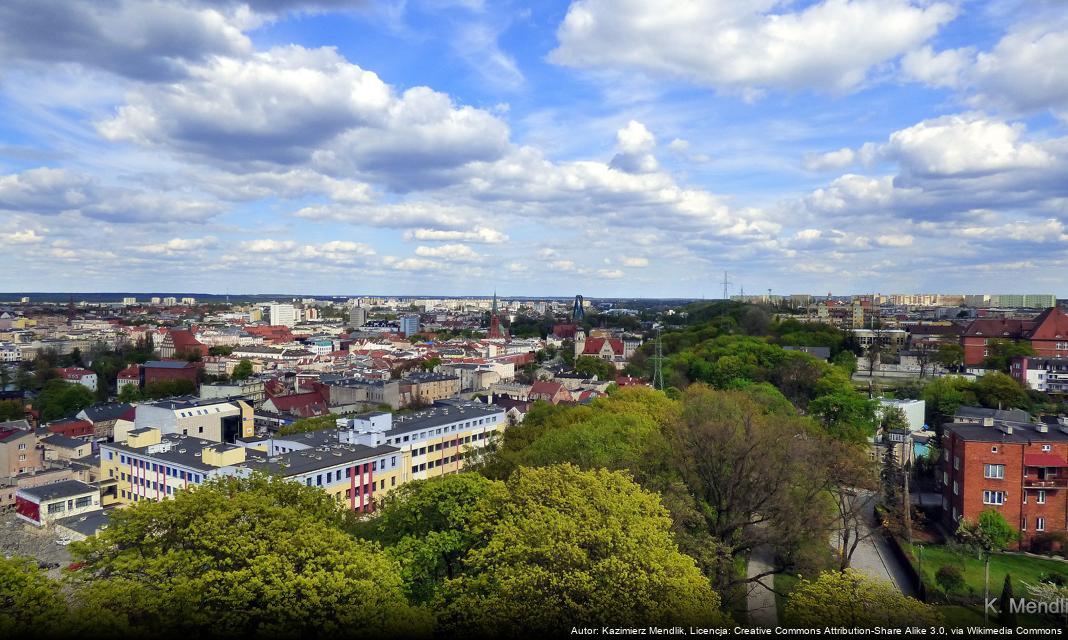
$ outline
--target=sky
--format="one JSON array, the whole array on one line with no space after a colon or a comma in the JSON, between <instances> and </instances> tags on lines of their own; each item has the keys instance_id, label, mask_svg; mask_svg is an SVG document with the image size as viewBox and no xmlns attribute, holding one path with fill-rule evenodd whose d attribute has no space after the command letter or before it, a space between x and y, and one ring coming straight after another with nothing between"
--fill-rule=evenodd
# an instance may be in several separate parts
<instances>
[{"instance_id":1,"label":"sky","mask_svg":"<svg viewBox=\"0 0 1068 640\"><path fill-rule=\"evenodd\" d=\"M731 293L1068 293L1068 4L1059 0L581 0L536 2L465 0L4 0L0 13L0 291L169 291L249 293L468 295L720 297L726 272Z\"/></svg>"}]
</instances>

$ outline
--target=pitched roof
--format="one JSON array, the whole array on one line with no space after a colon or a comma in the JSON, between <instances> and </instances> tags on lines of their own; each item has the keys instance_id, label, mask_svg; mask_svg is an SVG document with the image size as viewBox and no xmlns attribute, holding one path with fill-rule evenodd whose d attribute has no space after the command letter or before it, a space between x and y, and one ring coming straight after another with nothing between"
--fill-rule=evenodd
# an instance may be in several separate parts
<instances>
[{"instance_id":1,"label":"pitched roof","mask_svg":"<svg viewBox=\"0 0 1068 640\"><path fill-rule=\"evenodd\" d=\"M621 355L625 352L622 340L615 338L591 338L585 342L582 354L599 354L607 341L612 351L615 355Z\"/></svg>"},{"instance_id":2,"label":"pitched roof","mask_svg":"<svg viewBox=\"0 0 1068 640\"><path fill-rule=\"evenodd\" d=\"M979 318L970 323L964 333L964 337L1007 338L1017 339L1025 336L1027 332L1033 328L1034 322L1030 320L1007 318Z\"/></svg>"},{"instance_id":3,"label":"pitched roof","mask_svg":"<svg viewBox=\"0 0 1068 640\"><path fill-rule=\"evenodd\" d=\"M1051 307L1034 319L1034 325L1027 337L1033 340L1038 339L1054 340L1059 339L1068 339L1068 315L1058 307Z\"/></svg>"}]
</instances>

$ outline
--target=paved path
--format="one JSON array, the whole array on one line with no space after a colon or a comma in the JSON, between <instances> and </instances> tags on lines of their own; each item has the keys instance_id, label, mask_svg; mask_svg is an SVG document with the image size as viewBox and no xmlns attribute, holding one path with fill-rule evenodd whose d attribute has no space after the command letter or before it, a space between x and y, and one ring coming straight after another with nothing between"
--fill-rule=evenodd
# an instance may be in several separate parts
<instances>
[{"instance_id":1,"label":"paved path","mask_svg":"<svg viewBox=\"0 0 1068 640\"><path fill-rule=\"evenodd\" d=\"M764 585L773 585L773 576L769 575L747 584L747 590L748 626L775 627L778 621L778 616L774 592ZM767 546L761 546L756 548L751 552L747 568L747 577L752 577L771 570L773 560L771 548Z\"/></svg>"},{"instance_id":2,"label":"paved path","mask_svg":"<svg viewBox=\"0 0 1068 640\"><path fill-rule=\"evenodd\" d=\"M877 529L873 530L871 524L874 520L874 506L877 498L872 493L865 504L865 520L861 534L866 536L857 547L851 559L851 567L871 578L892 582L904 595L915 596L915 591L904 568L897 560L881 532ZM831 541L832 548L837 549L839 545L838 533L833 533Z\"/></svg>"}]
</instances>

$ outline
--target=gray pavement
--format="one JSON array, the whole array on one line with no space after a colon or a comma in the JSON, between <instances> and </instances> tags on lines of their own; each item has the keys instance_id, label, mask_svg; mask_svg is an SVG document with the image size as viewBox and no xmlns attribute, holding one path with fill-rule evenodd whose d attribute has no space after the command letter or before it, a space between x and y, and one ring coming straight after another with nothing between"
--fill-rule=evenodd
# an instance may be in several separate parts
<instances>
[{"instance_id":1,"label":"gray pavement","mask_svg":"<svg viewBox=\"0 0 1068 640\"><path fill-rule=\"evenodd\" d=\"M747 584L747 599L748 619L749 626L776 627L778 620L775 594L767 587L773 584L773 576L769 575ZM772 552L769 546L761 546L756 548L751 552L747 568L747 576L751 578L767 571L771 570L773 561Z\"/></svg>"}]
</instances>

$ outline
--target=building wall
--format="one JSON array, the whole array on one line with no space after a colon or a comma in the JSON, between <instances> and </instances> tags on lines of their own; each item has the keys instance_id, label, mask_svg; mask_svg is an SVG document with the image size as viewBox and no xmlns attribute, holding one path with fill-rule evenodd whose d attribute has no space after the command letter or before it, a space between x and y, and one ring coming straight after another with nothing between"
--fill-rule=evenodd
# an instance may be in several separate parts
<instances>
[{"instance_id":1,"label":"building wall","mask_svg":"<svg viewBox=\"0 0 1068 640\"><path fill-rule=\"evenodd\" d=\"M20 492L16 493L16 509L20 518L31 523L43 525L58 519L82 514L100 509L100 502L99 493L95 490L91 493L47 500L43 500L39 503Z\"/></svg>"},{"instance_id":2,"label":"building wall","mask_svg":"<svg viewBox=\"0 0 1068 640\"><path fill-rule=\"evenodd\" d=\"M1068 477L1059 478L1060 486L1045 487L1045 503L1038 503L1038 488L1029 488L1025 478L1024 455L1029 454L1045 453L1068 459L1068 444L1054 442L1014 443L967 441L949 432L944 440L944 458L940 467L940 479L943 483L944 515L948 526L954 529L960 516L974 521L985 509L995 509L1022 533L1021 547L1026 547L1037 533L1035 529L1037 517L1045 517L1045 532L1068 530ZM984 490L1005 492L1005 504L998 506L984 503ZM1004 479L996 479L984 477L986 464L1004 465ZM958 492L954 493L953 481L958 482ZM1042 445L1048 445L1051 451L1042 451ZM1068 474L1068 469L1061 469L1061 474ZM1033 469L1028 478L1035 477Z\"/></svg>"},{"instance_id":3,"label":"building wall","mask_svg":"<svg viewBox=\"0 0 1068 640\"><path fill-rule=\"evenodd\" d=\"M43 469L43 460L41 452L37 448L38 439L33 432L27 431L25 435L0 444L0 472L6 477L10 477L25 473L29 473Z\"/></svg>"}]
</instances>

